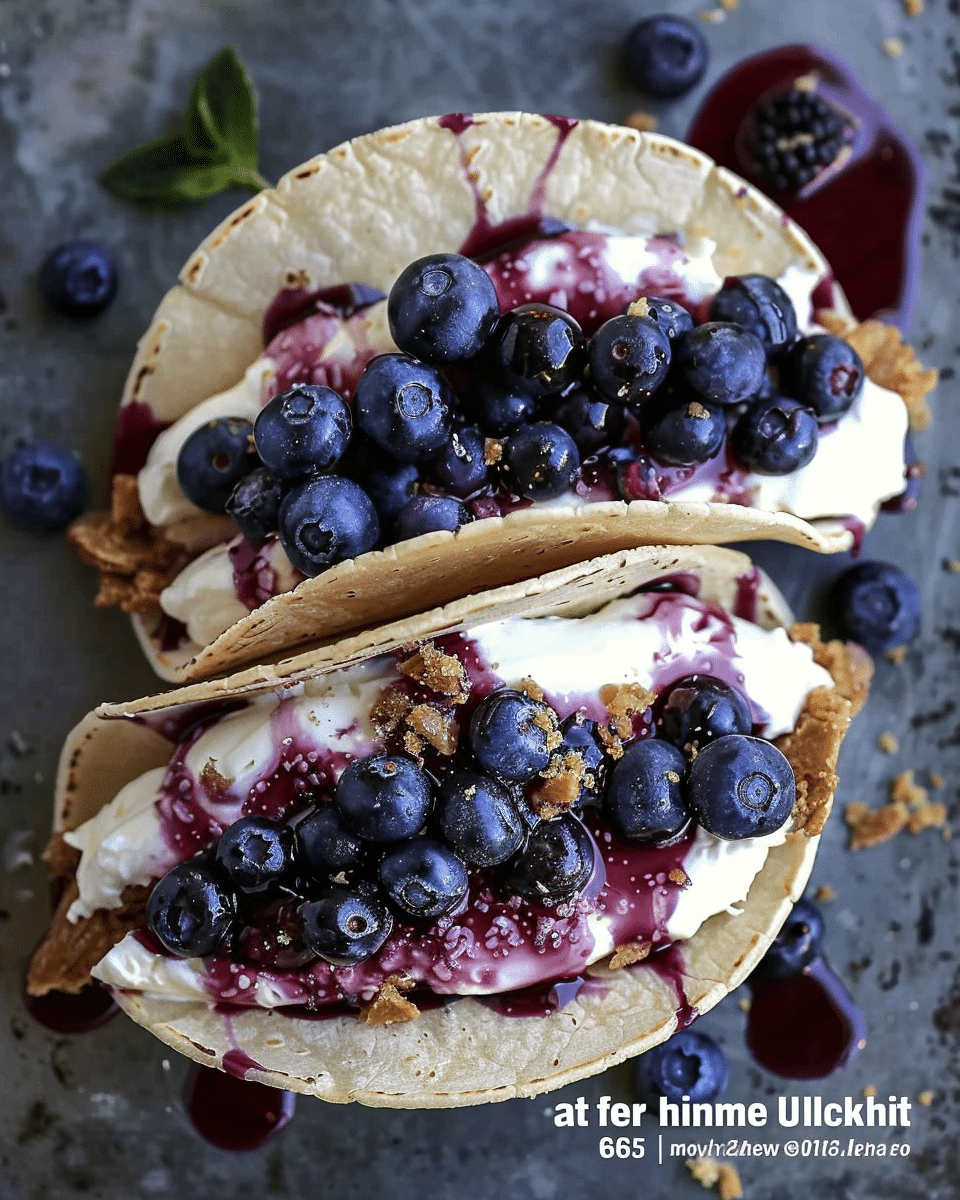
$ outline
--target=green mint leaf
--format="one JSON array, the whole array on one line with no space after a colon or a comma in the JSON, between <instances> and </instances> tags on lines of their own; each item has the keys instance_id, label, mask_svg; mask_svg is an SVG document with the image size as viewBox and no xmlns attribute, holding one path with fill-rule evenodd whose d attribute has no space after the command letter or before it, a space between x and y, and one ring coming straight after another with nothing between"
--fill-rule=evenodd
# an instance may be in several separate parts
<instances>
[{"instance_id":1,"label":"green mint leaf","mask_svg":"<svg viewBox=\"0 0 960 1200\"><path fill-rule=\"evenodd\" d=\"M204 199L237 184L255 191L270 186L257 169L256 134L257 130L256 97L248 75L233 49L225 48L200 73L194 85L190 104L175 134L135 150L117 161L101 177L101 183L117 197L142 204L175 205Z\"/></svg>"}]
</instances>

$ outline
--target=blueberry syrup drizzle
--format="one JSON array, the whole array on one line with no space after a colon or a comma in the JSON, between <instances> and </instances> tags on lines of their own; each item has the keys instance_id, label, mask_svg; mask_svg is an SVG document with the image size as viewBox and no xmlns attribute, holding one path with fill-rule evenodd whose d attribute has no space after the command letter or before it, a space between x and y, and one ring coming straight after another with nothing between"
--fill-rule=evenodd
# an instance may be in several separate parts
<instances>
[{"instance_id":1,"label":"blueberry syrup drizzle","mask_svg":"<svg viewBox=\"0 0 960 1200\"><path fill-rule=\"evenodd\" d=\"M235 1052L231 1051L224 1057L225 1071L194 1064L184 1085L183 1102L187 1113L197 1133L212 1145L220 1149L234 1151L251 1151L261 1148L276 1136L289 1122L295 1113L295 1093L280 1090L226 1071L226 1060Z\"/></svg>"},{"instance_id":2,"label":"blueberry syrup drizzle","mask_svg":"<svg viewBox=\"0 0 960 1200\"><path fill-rule=\"evenodd\" d=\"M751 166L744 158L742 129L755 103L765 96L789 88L802 74L815 73L819 92L849 115L854 131L850 159L827 170L798 193L774 193L774 199L812 237L829 262L858 319L881 313L905 331L909 328L919 277L919 230L925 206L926 170L918 152L877 101L863 90L847 63L819 48L804 44L777 48L746 59L721 78L706 97L687 134L687 141L722 165L750 178Z\"/></svg>"},{"instance_id":3,"label":"blueberry syrup drizzle","mask_svg":"<svg viewBox=\"0 0 960 1200\"><path fill-rule=\"evenodd\" d=\"M752 996L747 1025L747 1046L759 1064L782 1078L802 1080L824 1078L850 1061L866 1044L867 1030L863 1015L840 979L821 955L798 975L783 979L751 979L750 985Z\"/></svg>"},{"instance_id":4,"label":"blueberry syrup drizzle","mask_svg":"<svg viewBox=\"0 0 960 1200\"><path fill-rule=\"evenodd\" d=\"M908 432L905 439L904 451L905 469L905 487L902 493L884 502L881 506L882 512L899 513L912 511L917 507L926 473L926 464L918 458L912 439Z\"/></svg>"},{"instance_id":5,"label":"blueberry syrup drizzle","mask_svg":"<svg viewBox=\"0 0 960 1200\"><path fill-rule=\"evenodd\" d=\"M57 1033L76 1034L91 1032L102 1026L120 1011L110 990L94 980L76 994L54 991L49 992L42 996L32 996L24 990L23 1003L33 1019L46 1028Z\"/></svg>"},{"instance_id":6,"label":"blueberry syrup drizzle","mask_svg":"<svg viewBox=\"0 0 960 1200\"><path fill-rule=\"evenodd\" d=\"M753 565L748 571L737 577L737 588L733 611L735 616L756 623L758 618L758 595L761 582L761 575L759 569Z\"/></svg>"},{"instance_id":7,"label":"blueberry syrup drizzle","mask_svg":"<svg viewBox=\"0 0 960 1200\"><path fill-rule=\"evenodd\" d=\"M255 543L244 537L237 538L228 546L228 554L232 568L234 588L238 598L251 612L279 592L277 574L269 559L269 550L277 539L273 536L265 542Z\"/></svg>"},{"instance_id":8,"label":"blueberry syrup drizzle","mask_svg":"<svg viewBox=\"0 0 960 1200\"><path fill-rule=\"evenodd\" d=\"M122 405L119 409L111 474L137 474L145 464L150 450L157 438L172 422L158 420L147 403L135 400Z\"/></svg>"},{"instance_id":9,"label":"blueberry syrup drizzle","mask_svg":"<svg viewBox=\"0 0 960 1200\"><path fill-rule=\"evenodd\" d=\"M286 287L277 294L266 310L262 323L264 345L267 345L283 331L313 315L335 315L344 321L357 312L385 298L385 294L380 290L361 283L346 283L310 290L297 286Z\"/></svg>"}]
</instances>

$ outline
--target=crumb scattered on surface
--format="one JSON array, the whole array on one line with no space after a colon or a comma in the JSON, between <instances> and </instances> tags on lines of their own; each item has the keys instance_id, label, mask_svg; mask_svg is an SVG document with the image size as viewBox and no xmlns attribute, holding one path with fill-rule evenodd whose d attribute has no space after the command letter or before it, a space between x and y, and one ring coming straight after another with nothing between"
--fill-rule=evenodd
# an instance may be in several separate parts
<instances>
[{"instance_id":1,"label":"crumb scattered on surface","mask_svg":"<svg viewBox=\"0 0 960 1200\"><path fill-rule=\"evenodd\" d=\"M815 893L815 897L819 902L824 903L830 902L836 898L836 891L828 884L822 884L817 889Z\"/></svg>"},{"instance_id":2,"label":"crumb scattered on surface","mask_svg":"<svg viewBox=\"0 0 960 1200\"><path fill-rule=\"evenodd\" d=\"M871 1085L867 1085L862 1089L862 1093L865 1098L875 1097L877 1094L877 1090L875 1086Z\"/></svg>"},{"instance_id":3,"label":"crumb scattered on surface","mask_svg":"<svg viewBox=\"0 0 960 1200\"><path fill-rule=\"evenodd\" d=\"M736 11L739 7L740 0L720 0L720 4L722 8L728 11Z\"/></svg>"},{"instance_id":4,"label":"crumb scattered on surface","mask_svg":"<svg viewBox=\"0 0 960 1200\"><path fill-rule=\"evenodd\" d=\"M738 1002L739 1009L745 1013L749 1012L751 1007L751 999L748 997L742 997Z\"/></svg>"},{"instance_id":5,"label":"crumb scattered on surface","mask_svg":"<svg viewBox=\"0 0 960 1200\"><path fill-rule=\"evenodd\" d=\"M369 1004L362 1006L357 1018L359 1022L378 1025L410 1021L419 1018L420 1012L416 1005L401 994L401 990L407 990L411 985L411 981L404 980L397 976L390 976L381 985L375 997Z\"/></svg>"},{"instance_id":6,"label":"crumb scattered on surface","mask_svg":"<svg viewBox=\"0 0 960 1200\"><path fill-rule=\"evenodd\" d=\"M742 1200L744 1194L737 1170L731 1164L704 1157L685 1161L686 1165L694 1179L705 1188L716 1188L721 1200Z\"/></svg>"},{"instance_id":7,"label":"crumb scattered on surface","mask_svg":"<svg viewBox=\"0 0 960 1200\"><path fill-rule=\"evenodd\" d=\"M652 132L657 129L658 123L656 116L643 110L635 110L628 115L624 120L623 124L640 132Z\"/></svg>"},{"instance_id":8,"label":"crumb scattered on surface","mask_svg":"<svg viewBox=\"0 0 960 1200\"><path fill-rule=\"evenodd\" d=\"M426 744L430 745L443 756L452 756L457 749L459 738L459 726L452 713L441 711L425 703L414 707L406 717L406 722L412 734Z\"/></svg>"},{"instance_id":9,"label":"crumb scattered on surface","mask_svg":"<svg viewBox=\"0 0 960 1200\"><path fill-rule=\"evenodd\" d=\"M918 1095L917 1100L920 1105L924 1107L929 1107L933 1104L935 1097L935 1091L927 1089L923 1091Z\"/></svg>"},{"instance_id":10,"label":"crumb scattered on surface","mask_svg":"<svg viewBox=\"0 0 960 1200\"><path fill-rule=\"evenodd\" d=\"M943 776L936 772L931 772L929 777L930 781L930 785L934 790L939 790L945 787L945 780Z\"/></svg>"},{"instance_id":11,"label":"crumb scattered on surface","mask_svg":"<svg viewBox=\"0 0 960 1200\"><path fill-rule=\"evenodd\" d=\"M886 658L895 665L901 665L904 661L908 652L908 646L904 645L887 650L885 653Z\"/></svg>"},{"instance_id":12,"label":"crumb scattered on surface","mask_svg":"<svg viewBox=\"0 0 960 1200\"><path fill-rule=\"evenodd\" d=\"M609 961L610 968L617 969L642 961L648 957L652 947L650 941L635 941L623 945L617 948Z\"/></svg>"},{"instance_id":13,"label":"crumb scattered on surface","mask_svg":"<svg viewBox=\"0 0 960 1200\"><path fill-rule=\"evenodd\" d=\"M903 5L905 12L908 17L917 17L923 13L925 5L924 0L903 0Z\"/></svg>"},{"instance_id":14,"label":"crumb scattered on surface","mask_svg":"<svg viewBox=\"0 0 960 1200\"><path fill-rule=\"evenodd\" d=\"M32 747L18 730L12 730L8 737L8 745L10 750L16 757L21 758L31 753Z\"/></svg>"},{"instance_id":15,"label":"crumb scattered on surface","mask_svg":"<svg viewBox=\"0 0 960 1200\"><path fill-rule=\"evenodd\" d=\"M724 8L718 8L701 10L698 15L701 20L707 23L717 24L725 20L727 14Z\"/></svg>"},{"instance_id":16,"label":"crumb scattered on surface","mask_svg":"<svg viewBox=\"0 0 960 1200\"><path fill-rule=\"evenodd\" d=\"M892 802L904 804L908 810L907 828L910 833L917 833L932 827L943 828L947 817L947 810L945 804L930 801L927 789L915 783L913 770L908 770L895 777L891 787Z\"/></svg>"},{"instance_id":17,"label":"crumb scattered on surface","mask_svg":"<svg viewBox=\"0 0 960 1200\"><path fill-rule=\"evenodd\" d=\"M883 40L883 48L885 53L891 57L900 57L904 52L904 45L901 39L894 37L889 37Z\"/></svg>"},{"instance_id":18,"label":"crumb scattered on surface","mask_svg":"<svg viewBox=\"0 0 960 1200\"><path fill-rule=\"evenodd\" d=\"M891 754L896 754L899 750L899 742L895 735L891 732L886 731L880 734L878 738L878 744L880 749L886 753Z\"/></svg>"},{"instance_id":19,"label":"crumb scattered on surface","mask_svg":"<svg viewBox=\"0 0 960 1200\"><path fill-rule=\"evenodd\" d=\"M927 789L915 783L913 771L908 770L895 777L891 784L891 802L877 809L870 809L866 803L857 801L847 805L843 816L851 832L851 848L855 850L873 847L889 840L904 830L916 834L928 828L946 828L947 810L945 804L929 801Z\"/></svg>"},{"instance_id":20,"label":"crumb scattered on surface","mask_svg":"<svg viewBox=\"0 0 960 1200\"><path fill-rule=\"evenodd\" d=\"M949 559L944 562L945 569L952 573L960 574L960 559Z\"/></svg>"}]
</instances>

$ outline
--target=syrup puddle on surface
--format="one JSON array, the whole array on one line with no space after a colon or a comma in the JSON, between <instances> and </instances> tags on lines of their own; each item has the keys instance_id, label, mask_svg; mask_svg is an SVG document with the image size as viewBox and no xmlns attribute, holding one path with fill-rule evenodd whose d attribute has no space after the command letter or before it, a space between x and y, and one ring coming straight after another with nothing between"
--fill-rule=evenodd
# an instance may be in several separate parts
<instances>
[{"instance_id":1,"label":"syrup puddle on surface","mask_svg":"<svg viewBox=\"0 0 960 1200\"><path fill-rule=\"evenodd\" d=\"M295 1094L210 1067L193 1064L183 1087L184 1107L196 1131L210 1144L220 1149L241 1152L259 1149L270 1141L287 1125L294 1115L296 1098ZM244 1071L254 1064L251 1060L242 1065ZM224 1057L225 1067L231 1055L232 1051ZM238 1070L241 1065L238 1061L234 1066Z\"/></svg>"},{"instance_id":2,"label":"syrup puddle on surface","mask_svg":"<svg viewBox=\"0 0 960 1200\"><path fill-rule=\"evenodd\" d=\"M786 979L752 979L749 983L752 995L746 1034L748 1047L758 1064L782 1078L799 1080L822 1079L848 1063L866 1044L867 1030L863 1015L838 976L822 956L817 958L800 974Z\"/></svg>"},{"instance_id":3,"label":"syrup puddle on surface","mask_svg":"<svg viewBox=\"0 0 960 1200\"><path fill-rule=\"evenodd\" d=\"M37 1022L53 1032L69 1034L78 1034L90 1032L102 1026L120 1011L109 989L96 982L92 982L76 994L54 991L38 997L30 995L24 990L23 999L26 1009Z\"/></svg>"}]
</instances>

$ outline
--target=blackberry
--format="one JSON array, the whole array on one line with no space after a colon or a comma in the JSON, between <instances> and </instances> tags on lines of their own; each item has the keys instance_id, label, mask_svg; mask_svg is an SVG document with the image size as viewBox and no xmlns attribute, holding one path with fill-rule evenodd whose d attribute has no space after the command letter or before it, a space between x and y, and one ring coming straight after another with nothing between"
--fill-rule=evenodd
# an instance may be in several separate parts
<instances>
[{"instance_id":1,"label":"blackberry","mask_svg":"<svg viewBox=\"0 0 960 1200\"><path fill-rule=\"evenodd\" d=\"M851 137L851 127L841 112L822 96L810 91L793 87L760 103L755 107L747 136L748 157L755 171L768 185L779 191L797 191L834 162Z\"/></svg>"}]
</instances>

